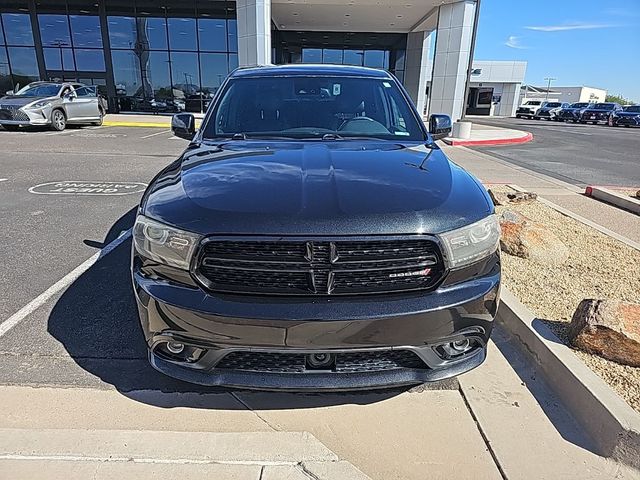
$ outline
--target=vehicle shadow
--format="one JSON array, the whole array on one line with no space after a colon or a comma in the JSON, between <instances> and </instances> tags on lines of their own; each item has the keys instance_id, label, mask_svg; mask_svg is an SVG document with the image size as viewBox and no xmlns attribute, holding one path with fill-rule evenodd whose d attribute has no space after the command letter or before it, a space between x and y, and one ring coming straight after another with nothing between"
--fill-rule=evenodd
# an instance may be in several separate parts
<instances>
[{"instance_id":1,"label":"vehicle shadow","mask_svg":"<svg viewBox=\"0 0 640 480\"><path fill-rule=\"evenodd\" d=\"M170 378L154 370L148 363L146 346L140 325L130 275L130 261L131 239L129 238L99 260L68 287L53 307L48 320L48 332L63 345L77 366L115 388L124 395L137 401L167 408L180 406L213 409L247 408L242 401L230 402L229 393L238 399L237 395L241 390L198 386ZM255 409L287 409L346 404L364 404L377 402L398 395L409 388L397 388L376 392L294 394L272 393L261 393L259 403L251 406ZM135 218L135 208L119 219L110 229L103 241L85 240L85 244L99 248L103 248L132 226Z\"/></svg>"},{"instance_id":2,"label":"vehicle shadow","mask_svg":"<svg viewBox=\"0 0 640 480\"><path fill-rule=\"evenodd\" d=\"M600 454L596 444L573 417L568 409L554 393L552 388L548 385L539 369L521 349L524 348L518 338L512 337L499 323L494 329L492 336L493 341L520 379L522 383L533 396L544 413L556 430L565 440L593 453ZM557 337L554 341L558 342Z\"/></svg>"}]
</instances>

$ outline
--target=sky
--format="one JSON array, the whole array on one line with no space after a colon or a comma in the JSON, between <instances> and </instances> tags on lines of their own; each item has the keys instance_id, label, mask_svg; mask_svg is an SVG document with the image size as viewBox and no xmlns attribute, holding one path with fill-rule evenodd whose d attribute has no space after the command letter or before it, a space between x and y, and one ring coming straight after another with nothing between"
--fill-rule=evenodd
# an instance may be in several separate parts
<instances>
[{"instance_id":1,"label":"sky","mask_svg":"<svg viewBox=\"0 0 640 480\"><path fill-rule=\"evenodd\" d=\"M537 86L546 86L545 77L556 77L551 86L587 86L606 89L609 94L618 94L640 104L640 0L482 0L474 58L478 60L522 60L528 62L525 83Z\"/></svg>"}]
</instances>

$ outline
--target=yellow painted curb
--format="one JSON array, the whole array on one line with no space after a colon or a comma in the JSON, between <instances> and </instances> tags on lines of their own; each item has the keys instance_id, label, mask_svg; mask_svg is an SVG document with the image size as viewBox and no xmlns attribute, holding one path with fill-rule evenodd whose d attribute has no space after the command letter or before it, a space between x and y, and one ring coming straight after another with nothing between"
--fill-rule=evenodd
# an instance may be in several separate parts
<instances>
[{"instance_id":1,"label":"yellow painted curb","mask_svg":"<svg viewBox=\"0 0 640 480\"><path fill-rule=\"evenodd\" d=\"M154 127L161 128L170 129L171 125L170 123L161 123L139 122L133 122L111 121L103 121L103 126L109 126L132 127ZM200 124L199 122L196 122L196 127L199 128Z\"/></svg>"}]
</instances>

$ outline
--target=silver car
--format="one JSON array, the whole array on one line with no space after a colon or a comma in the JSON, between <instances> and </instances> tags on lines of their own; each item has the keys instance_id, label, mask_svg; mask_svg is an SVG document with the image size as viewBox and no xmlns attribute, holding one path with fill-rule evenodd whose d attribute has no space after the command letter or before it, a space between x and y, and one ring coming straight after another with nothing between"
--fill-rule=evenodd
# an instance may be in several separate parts
<instances>
[{"instance_id":1,"label":"silver car","mask_svg":"<svg viewBox=\"0 0 640 480\"><path fill-rule=\"evenodd\" d=\"M78 83L56 82L33 82L16 92L7 92L6 96L0 98L0 125L9 131L16 130L21 126L48 126L54 130L61 131L65 129L67 124L86 124L101 125L105 111L97 94L96 87L83 85Z\"/></svg>"}]
</instances>

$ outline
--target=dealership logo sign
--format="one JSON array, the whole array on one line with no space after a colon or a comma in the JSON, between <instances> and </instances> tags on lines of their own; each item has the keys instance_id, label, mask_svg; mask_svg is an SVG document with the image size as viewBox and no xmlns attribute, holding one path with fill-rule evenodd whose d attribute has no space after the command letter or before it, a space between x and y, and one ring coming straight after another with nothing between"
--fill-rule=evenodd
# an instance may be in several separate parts
<instances>
[{"instance_id":1,"label":"dealership logo sign","mask_svg":"<svg viewBox=\"0 0 640 480\"><path fill-rule=\"evenodd\" d=\"M138 182L120 182L98 181L58 181L39 184L28 189L29 193L44 195L74 195L78 196L89 195L96 195L117 196L141 193L146 189L147 184Z\"/></svg>"}]
</instances>

